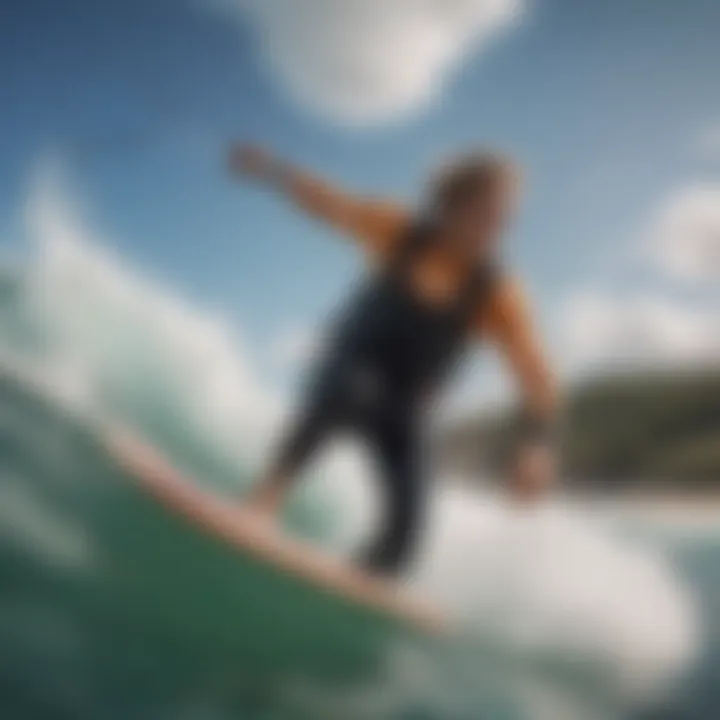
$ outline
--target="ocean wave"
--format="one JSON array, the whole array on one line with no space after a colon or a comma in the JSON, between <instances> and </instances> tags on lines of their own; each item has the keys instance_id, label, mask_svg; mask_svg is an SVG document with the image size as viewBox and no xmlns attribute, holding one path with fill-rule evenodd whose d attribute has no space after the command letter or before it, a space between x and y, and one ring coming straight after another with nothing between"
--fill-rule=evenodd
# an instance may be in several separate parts
<instances>
[{"instance_id":1,"label":"ocean wave","mask_svg":"<svg viewBox=\"0 0 720 720\"><path fill-rule=\"evenodd\" d=\"M388 717L471 718L512 714L532 720L618 717L635 704L651 701L688 667L697 653L698 619L686 590L662 556L609 535L576 512L555 507L536 513L515 513L501 500L446 486L436 489L426 540L412 582L416 591L434 599L453 619L458 632L433 645L400 638L394 628L326 601L203 536L144 497L98 443L97 430L110 418L133 427L211 491L234 493L248 486L284 415L284 405L257 368L237 332L217 316L205 313L133 269L102 245L54 189L44 189L32 202L34 249L26 263L0 274L0 445L0 568L7 579L0 593L0 641L11 650L0 663L4 702L38 718L47 706L61 707L74 717L270 717ZM331 552L343 552L367 527L373 514L373 491L363 467L342 452L339 459L312 479L289 513L290 530L313 538Z\"/></svg>"}]
</instances>

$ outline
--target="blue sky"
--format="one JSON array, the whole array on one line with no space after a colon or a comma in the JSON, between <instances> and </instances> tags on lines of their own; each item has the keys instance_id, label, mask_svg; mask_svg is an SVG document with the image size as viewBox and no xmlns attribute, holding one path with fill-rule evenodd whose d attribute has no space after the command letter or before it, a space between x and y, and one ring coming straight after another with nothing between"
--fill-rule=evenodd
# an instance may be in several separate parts
<instances>
[{"instance_id":1,"label":"blue sky","mask_svg":"<svg viewBox=\"0 0 720 720\"><path fill-rule=\"evenodd\" d=\"M35 171L48 155L60 160L95 222L123 254L198 303L222 309L252 337L263 341L291 326L309 325L339 298L357 273L356 256L318 227L266 194L229 182L222 165L224 145L233 137L257 139L292 159L359 190L413 198L427 169L446 151L479 144L496 145L513 153L527 169L527 198L509 250L512 261L527 280L545 326L551 326L579 291L593 286L610 301L631 285L679 312L706 316L717 297L696 292L696 283L666 277L650 257L645 265L636 261L642 230L677 195L701 186L709 190L705 205L718 201L720 97L717 75L720 64L720 4L712 0L536 0L524 3L506 0L521 11L450 63L433 85L434 97L421 99L402 112L348 123L348 115L313 106L314 93L293 93L295 75L273 71L264 23L283 25L271 12L246 10L253 0L175 0L33 0L7 0L0 14L0 234L8 244L17 242L16 223ZM289 0L269 0L277 13L287 12ZM458 5L482 7L484 0L462 0ZM612 324L612 303L599 312ZM321 30L333 37L332 16ZM373 35L354 39L372 48ZM660 329L665 344L675 336ZM326 52L345 52L341 43Z\"/></svg>"}]
</instances>

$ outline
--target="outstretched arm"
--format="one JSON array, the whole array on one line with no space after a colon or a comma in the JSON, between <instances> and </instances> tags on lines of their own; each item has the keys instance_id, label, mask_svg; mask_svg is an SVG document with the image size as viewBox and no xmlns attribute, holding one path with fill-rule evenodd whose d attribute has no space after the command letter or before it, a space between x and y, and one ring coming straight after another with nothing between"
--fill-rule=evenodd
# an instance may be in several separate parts
<instances>
[{"instance_id":1,"label":"outstretched arm","mask_svg":"<svg viewBox=\"0 0 720 720\"><path fill-rule=\"evenodd\" d=\"M516 496L525 500L532 499L540 495L554 481L555 467L555 455L554 440L559 404L555 380L538 338L524 294L519 284L511 280L501 280L483 318L486 331L495 342L517 380L522 396L522 408L517 428L516 457L512 482Z\"/></svg>"},{"instance_id":2,"label":"outstretched arm","mask_svg":"<svg viewBox=\"0 0 720 720\"><path fill-rule=\"evenodd\" d=\"M231 148L229 160L230 169L235 174L263 183L284 195L302 210L352 237L373 255L382 258L391 252L408 222L408 211L391 203L351 196L338 188L307 172L282 161L263 149L252 145L238 144Z\"/></svg>"}]
</instances>

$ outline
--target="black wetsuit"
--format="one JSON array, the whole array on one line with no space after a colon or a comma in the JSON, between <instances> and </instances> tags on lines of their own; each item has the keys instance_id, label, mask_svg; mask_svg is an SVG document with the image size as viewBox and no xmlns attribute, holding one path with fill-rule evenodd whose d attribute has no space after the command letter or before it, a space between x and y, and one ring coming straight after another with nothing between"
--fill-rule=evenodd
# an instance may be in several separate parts
<instances>
[{"instance_id":1,"label":"black wetsuit","mask_svg":"<svg viewBox=\"0 0 720 720\"><path fill-rule=\"evenodd\" d=\"M409 285L409 271L414 261L438 239L429 223L416 223L400 243L395 257L386 269L368 282L342 315L330 339L326 353L313 375L308 399L297 422L283 444L279 459L281 471L287 476L296 473L312 452L333 432L349 430L363 438L372 451L382 478L386 501L385 519L379 536L361 557L363 564L381 572L396 572L408 558L413 548L422 511L424 493L421 461L423 408L461 350L480 302L488 295L495 276L490 267L473 267L455 301L447 306L436 307L415 297Z\"/></svg>"}]
</instances>

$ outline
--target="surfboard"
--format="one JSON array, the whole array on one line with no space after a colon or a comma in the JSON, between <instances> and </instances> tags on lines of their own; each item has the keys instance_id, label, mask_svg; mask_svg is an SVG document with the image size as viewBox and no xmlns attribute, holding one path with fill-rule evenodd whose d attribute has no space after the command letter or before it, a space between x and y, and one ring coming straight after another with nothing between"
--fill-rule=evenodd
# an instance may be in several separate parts
<instances>
[{"instance_id":1,"label":"surfboard","mask_svg":"<svg viewBox=\"0 0 720 720\"><path fill-rule=\"evenodd\" d=\"M237 502L225 499L201 488L199 484L176 469L157 449L125 430L114 428L104 436L105 446L137 484L170 512L183 518L186 522L228 544L237 552L293 577L319 593L327 594L394 622L422 635L437 636L446 631L446 621L438 609L416 597L398 583L369 573L331 556L307 542L288 536L280 527Z\"/></svg>"}]
</instances>

